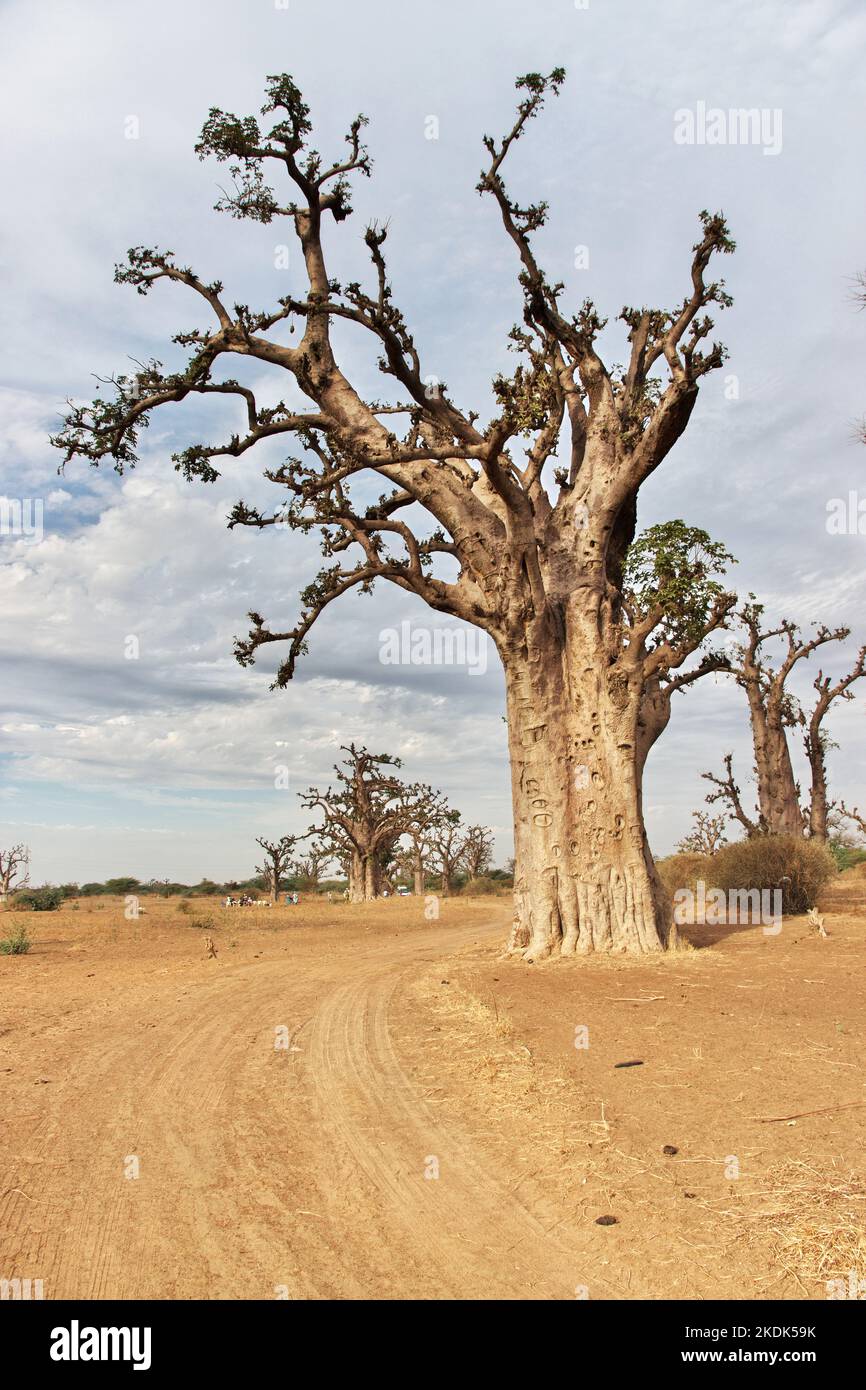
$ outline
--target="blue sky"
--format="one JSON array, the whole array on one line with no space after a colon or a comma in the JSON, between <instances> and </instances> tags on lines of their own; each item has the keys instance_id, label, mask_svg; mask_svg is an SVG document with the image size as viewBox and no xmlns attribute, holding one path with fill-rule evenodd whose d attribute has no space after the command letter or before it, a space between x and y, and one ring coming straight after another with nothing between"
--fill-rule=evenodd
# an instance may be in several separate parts
<instances>
[{"instance_id":1,"label":"blue sky","mask_svg":"<svg viewBox=\"0 0 866 1390\"><path fill-rule=\"evenodd\" d=\"M864 637L864 537L827 534L827 502L854 490L866 498L866 453L853 434L866 406L866 318L851 301L852 277L865 266L862 85L866 12L846 0L735 0L724 6L697 0L606 0L407 5L213 0L130 5L7 1L0 13L0 99L6 131L2 273L6 331L0 344L0 493L45 503L42 541L0 536L4 660L0 745L0 838L29 841L36 880L135 875L193 879L246 874L255 860L254 836L305 828L293 792L326 779L340 744L353 740L403 756L407 775L439 784L468 818L495 826L500 863L510 851L510 803L500 674L494 657L486 674L381 665L379 632L404 620L441 622L396 589L343 600L317 626L293 687L270 694L267 668L240 669L230 653L251 606L276 620L294 616L297 592L318 567L313 538L226 530L225 515L236 498L267 498L259 466L281 450L250 452L211 487L181 481L169 455L199 438L220 439L237 425L232 408L171 407L146 432L140 467L125 477L75 461L61 478L47 439L67 398L91 397L94 379L152 355L171 364L170 334L201 321L184 290L163 284L145 300L112 282L113 266L134 243L166 246L237 300L263 307L301 284L293 247L287 271L275 269L275 252L289 232L232 221L212 212L221 170L197 160L192 148L209 106L257 112L266 73L291 71L312 106L318 148L334 151L357 110L367 113L374 177L357 185L354 217L328 234L332 269L344 281L367 272L361 233L370 218L390 219L389 260L394 290L429 364L461 406L488 410L490 380L506 363L506 333L521 311L514 262L491 203L475 194L483 133L506 128L518 72L564 64L568 82L516 151L508 179L516 196L550 201L550 222L536 243L543 263L576 303L590 294L610 321L601 344L610 363L625 353L616 315L624 303L672 304L682 297L700 208L724 208L739 248L722 268L736 303L718 322L731 360L706 383L686 436L641 494L640 525L675 516L707 528L737 555L736 586L759 594L771 614L852 625L852 639L831 660L839 671ZM699 774L733 749L743 784L751 762L744 705L736 689L709 680L681 700L648 769L647 821L655 850L668 852L705 794ZM782 150L771 156L755 145L678 146L674 113L701 103L782 111ZM831 716L833 791L855 802L864 779L863 693ZM379 395L382 381L362 342L340 336L348 374ZM285 384L252 374L263 400L280 398ZM289 790L274 788L274 767L289 767ZM575 247L589 247L589 268L575 267ZM429 116L439 119L439 139L425 139ZM129 636L139 639L138 659L125 656Z\"/></svg>"}]
</instances>

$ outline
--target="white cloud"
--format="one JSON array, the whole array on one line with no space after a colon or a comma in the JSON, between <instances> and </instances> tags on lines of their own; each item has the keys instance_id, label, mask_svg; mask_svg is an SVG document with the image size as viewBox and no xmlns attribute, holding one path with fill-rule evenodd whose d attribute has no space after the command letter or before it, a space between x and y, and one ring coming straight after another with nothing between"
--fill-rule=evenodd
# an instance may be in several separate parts
<instances>
[{"instance_id":1,"label":"white cloud","mask_svg":"<svg viewBox=\"0 0 866 1390\"><path fill-rule=\"evenodd\" d=\"M623 302L675 303L683 293L698 208L725 206L740 248L724 268L737 302L718 324L742 391L729 403L718 380L708 381L685 439L642 494L641 523L678 515L709 528L739 556L738 586L802 621L861 623L866 589L862 539L826 536L826 500L862 485L862 453L850 442L851 421L863 412L864 323L846 298L851 276L862 267L860 72L866 15L841 0L653 6L634 0L578 11L558 0L468 6L450 1L395 17L390 3L244 8L226 0L152 1L146 13L98 0L5 5L0 91L9 138L7 182L19 190L5 245L3 381L0 397L0 491L45 500L45 539L0 538L0 592L5 708L0 756L13 773L24 815L46 827L39 843L46 874L72 876L127 867L162 815L174 816L170 873L216 872L258 816L287 816L271 785L275 754L304 782L324 779L341 743L353 738L403 754L409 775L437 780L469 814L506 825L509 801L500 676L389 670L377 662L380 627L421 610L394 592L343 601L317 626L297 681L286 693L268 693L268 668L241 671L230 652L250 607L279 622L297 612L297 593L319 566L312 540L226 531L225 515L235 498L268 496L250 454L212 488L184 484L168 458L200 434L219 440L237 426L229 404L208 420L197 405L167 411L146 434L141 468L124 478L75 462L60 479L47 440L66 398L87 399L100 375L153 355L173 362L170 334L202 320L187 294L165 285L145 300L112 283L112 266L133 243L163 244L227 284L228 296L262 306L299 284L297 255L284 275L273 270L280 228L241 226L211 213L219 171L196 161L191 146L210 105L253 111L280 53L310 95L320 148L336 147L356 110L369 112L375 177L357 188L357 216L328 236L334 274L367 275L361 232L368 218L392 216L389 248L396 295L419 339L427 368L445 377L458 402L486 405L491 376L506 363L505 334L521 310L514 258L491 209L475 193L482 130L505 128L517 73L563 60L570 79L514 159L514 193L550 197L551 221L538 243L575 304L589 292L611 319L604 341L620 361L624 343L614 316ZM710 683L683 700L648 769L654 838L669 849L704 792L698 773L733 746L745 773L750 761L737 693ZM785 148L772 162L753 149L681 150L671 140L673 110L694 100L784 108ZM857 734L862 698L833 717L847 743L834 765L846 796L866 770ZM357 333L339 335L349 370L377 395L383 381ZM285 393L283 382L256 369L248 375L266 402ZM572 269L575 243L590 246L591 271ZM423 120L438 113L440 141L424 141ZM141 119L140 140L123 139L128 114ZM61 802L82 795L81 826ZM126 637L139 639L139 659L124 658Z\"/></svg>"}]
</instances>

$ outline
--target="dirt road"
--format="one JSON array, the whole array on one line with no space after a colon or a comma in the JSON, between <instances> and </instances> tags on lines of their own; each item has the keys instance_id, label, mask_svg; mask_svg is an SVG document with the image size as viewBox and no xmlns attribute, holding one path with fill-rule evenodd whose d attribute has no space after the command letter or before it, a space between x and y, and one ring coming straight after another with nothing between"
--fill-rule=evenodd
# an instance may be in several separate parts
<instances>
[{"instance_id":1,"label":"dirt road","mask_svg":"<svg viewBox=\"0 0 866 1390\"><path fill-rule=\"evenodd\" d=\"M140 921L125 921L122 900L88 901L28 920L34 950L0 963L0 1279L41 1280L45 1298L384 1299L574 1299L827 1297L827 1282L863 1270L866 1112L861 1061L866 1000L863 918L831 916L826 940L794 918L777 937L741 929L697 933L698 948L646 961L603 959L533 968L497 959L510 914L506 899L448 899L432 924L412 898L356 907L311 900L300 907L232 913L214 902L149 900ZM208 959L205 934L213 934L219 954Z\"/></svg>"},{"instance_id":2,"label":"dirt road","mask_svg":"<svg viewBox=\"0 0 866 1390\"><path fill-rule=\"evenodd\" d=\"M235 959L223 948L216 961L174 962L111 979L103 962L74 961L83 990L64 1007L22 1017L2 1061L12 1116L3 1141L0 1213L3 1277L42 1278L45 1297L300 1298L346 1297L572 1298L581 1274L574 1257L509 1190L510 1178L425 1101L399 1065L389 1025L389 1005L396 986L464 945L502 936L501 913L487 913L488 925L433 925L420 932L350 932L339 953L320 955L273 935L253 959Z\"/></svg>"}]
</instances>

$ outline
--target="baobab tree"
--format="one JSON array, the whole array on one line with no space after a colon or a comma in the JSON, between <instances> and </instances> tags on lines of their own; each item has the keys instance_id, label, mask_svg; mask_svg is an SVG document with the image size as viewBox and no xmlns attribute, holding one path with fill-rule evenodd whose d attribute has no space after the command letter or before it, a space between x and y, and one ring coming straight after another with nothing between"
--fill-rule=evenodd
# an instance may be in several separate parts
<instances>
[{"instance_id":1,"label":"baobab tree","mask_svg":"<svg viewBox=\"0 0 866 1390\"><path fill-rule=\"evenodd\" d=\"M462 864L470 880L478 878L487 872L491 866L494 841L493 832L487 827L480 825L471 825L465 831L462 855Z\"/></svg>"},{"instance_id":2,"label":"baobab tree","mask_svg":"<svg viewBox=\"0 0 866 1390\"><path fill-rule=\"evenodd\" d=\"M300 795L305 809L319 811L323 820L310 831L347 863L350 901L374 900L381 892L383 866L413 820L415 799L423 797L429 789L407 785L391 770L400 768L401 760L384 754L374 755L365 748L351 744L340 749L347 755L342 765L335 765L337 785L322 791L312 787Z\"/></svg>"},{"instance_id":3,"label":"baobab tree","mask_svg":"<svg viewBox=\"0 0 866 1390\"><path fill-rule=\"evenodd\" d=\"M333 853L325 845L314 843L306 848L305 854L295 859L291 866L291 872L294 877L301 881L302 886L317 890L323 869L333 860Z\"/></svg>"},{"instance_id":4,"label":"baobab tree","mask_svg":"<svg viewBox=\"0 0 866 1390\"><path fill-rule=\"evenodd\" d=\"M820 670L813 684L818 697L809 717L804 742L811 773L810 802L804 813L804 817L810 838L827 841L829 833L829 814L834 804L828 801L826 765L826 753L833 744L821 723L835 699L852 700L854 696L851 685L866 674L866 645L860 651L850 672L835 682Z\"/></svg>"},{"instance_id":5,"label":"baobab tree","mask_svg":"<svg viewBox=\"0 0 866 1390\"><path fill-rule=\"evenodd\" d=\"M459 810L449 810L440 819L431 836L432 863L435 872L439 873L442 896L450 896L454 887L454 879L458 870L463 864L466 847L466 834Z\"/></svg>"},{"instance_id":6,"label":"baobab tree","mask_svg":"<svg viewBox=\"0 0 866 1390\"><path fill-rule=\"evenodd\" d=\"M638 763L638 722L644 685L644 659L623 611L623 566L635 533L638 490L668 456L689 422L702 379L725 360L708 309L731 303L722 282L707 278L711 258L734 249L723 215L702 212L684 299L672 309L623 307L620 315L628 345L624 367L606 366L596 342L605 322L590 300L568 308L564 286L543 271L532 240L547 219L547 204L515 202L504 183L503 167L549 96L559 93L565 70L519 77L517 117L502 138L483 137L486 160L476 189L494 204L517 258L522 320L509 334L516 368L493 379L497 411L485 427L476 410L460 408L422 355L392 292L385 257L387 225L368 225L364 238L372 264L372 286L340 282L329 269L325 226L349 218L351 176L371 174L361 115L350 124L346 153L329 162L310 146L310 110L289 75L269 77L261 122L213 108L195 150L228 165L232 183L215 206L236 218L267 224L285 220L299 241L306 284L264 311L226 303L221 282L206 280L166 251L136 246L115 277L144 295L163 280L183 285L207 309L212 325L175 335L190 357L173 371L155 360L113 380L113 394L72 407L56 443L66 457L113 458L119 470L135 463L138 434L159 407L195 396L235 397L243 408L244 428L222 444L193 443L174 457L186 478L214 481L220 457L238 458L263 439L294 435L304 453L264 472L286 498L269 512L239 500L229 518L230 526L320 528L326 564L302 594L299 617L274 628L257 612L235 655L247 665L270 643L286 646L274 684L286 685L319 615L346 592L385 580L491 635L505 671L515 836L515 947L529 959L606 949L660 951L672 936L669 904L656 875L643 824ZM337 360L332 324L354 328L373 349L393 394L385 401L365 399ZM233 355L282 371L306 403L262 406L250 387L213 372ZM365 507L351 491L354 481L373 473L385 487L377 501ZM281 332L299 321L303 332L292 342Z\"/></svg>"},{"instance_id":7,"label":"baobab tree","mask_svg":"<svg viewBox=\"0 0 866 1390\"><path fill-rule=\"evenodd\" d=\"M676 852L682 854L695 853L708 856L714 855L727 841L725 831L728 819L725 815L711 816L708 812L696 811L691 814L694 824L692 829L676 846Z\"/></svg>"},{"instance_id":8,"label":"baobab tree","mask_svg":"<svg viewBox=\"0 0 866 1390\"><path fill-rule=\"evenodd\" d=\"M424 895L426 871L431 856L435 839L450 811L447 800L443 794L428 786L418 787L411 822L404 833L410 844L406 853L405 866L411 874L414 895Z\"/></svg>"},{"instance_id":9,"label":"baobab tree","mask_svg":"<svg viewBox=\"0 0 866 1390\"><path fill-rule=\"evenodd\" d=\"M808 716L787 684L800 663L829 643L847 640L850 628L820 626L812 637L804 639L797 625L786 619L773 629L763 626L764 606L751 600L738 615L745 637L729 657L729 668L737 684L745 691L749 709L757 786L757 810L751 815L745 810L733 772L732 754L725 755L725 775L702 774L715 788L706 801L724 805L751 837L765 833L809 836L823 842L827 839L830 804L827 791L826 752L831 743L822 723L836 699L853 699L852 685L866 674L866 647L862 648L849 672L835 682L820 670L813 683L817 698ZM789 739L790 730L805 728L804 742L811 773L810 799L806 806L801 806L801 789L795 775ZM775 665L769 644L780 638L783 652Z\"/></svg>"},{"instance_id":10,"label":"baobab tree","mask_svg":"<svg viewBox=\"0 0 866 1390\"><path fill-rule=\"evenodd\" d=\"M24 843L18 843L5 850L0 849L0 900L5 900L11 892L25 888L29 883L30 850Z\"/></svg>"},{"instance_id":11,"label":"baobab tree","mask_svg":"<svg viewBox=\"0 0 866 1390\"><path fill-rule=\"evenodd\" d=\"M276 903L283 879L287 876L291 858L298 837L285 835L278 841L272 842L256 836L256 841L264 851L265 857L262 865L256 867L256 873L263 878L272 902Z\"/></svg>"}]
</instances>

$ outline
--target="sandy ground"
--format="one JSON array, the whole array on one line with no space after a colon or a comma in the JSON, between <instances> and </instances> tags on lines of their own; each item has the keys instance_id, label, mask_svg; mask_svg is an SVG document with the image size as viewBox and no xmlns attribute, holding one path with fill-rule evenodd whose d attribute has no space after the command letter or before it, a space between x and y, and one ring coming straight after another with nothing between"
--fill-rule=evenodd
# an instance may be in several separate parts
<instances>
[{"instance_id":1,"label":"sandy ground","mask_svg":"<svg viewBox=\"0 0 866 1390\"><path fill-rule=\"evenodd\" d=\"M866 1089L862 1069L866 918L828 914L826 941L796 918L775 938L754 929L692 931L697 948L650 963L607 960L526 965L497 958L510 915L507 900L444 901L439 921L427 922L420 901L393 900L363 908L318 903L265 911L144 899L145 915L126 922L121 901L93 900L56 914L26 915L35 945L28 956L0 957L0 1277L42 1279L46 1298L825 1298L827 1279L866 1274ZM217 943L216 960L204 952L207 931Z\"/></svg>"}]
</instances>

